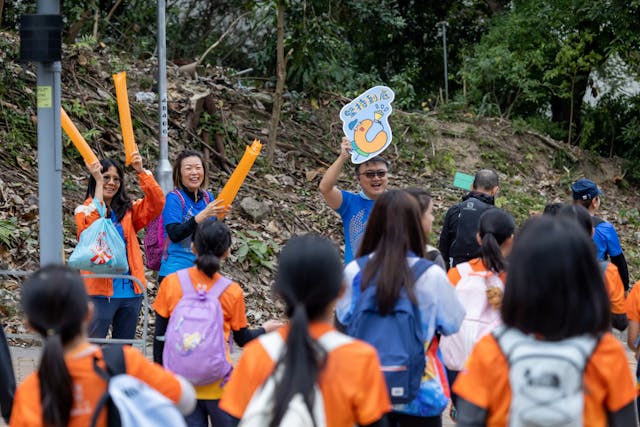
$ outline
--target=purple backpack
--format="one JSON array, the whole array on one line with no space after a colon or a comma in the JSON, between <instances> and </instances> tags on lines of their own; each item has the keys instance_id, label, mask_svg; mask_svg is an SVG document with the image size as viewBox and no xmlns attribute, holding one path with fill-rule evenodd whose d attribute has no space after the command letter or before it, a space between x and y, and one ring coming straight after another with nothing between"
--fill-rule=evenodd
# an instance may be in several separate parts
<instances>
[{"instance_id":1,"label":"purple backpack","mask_svg":"<svg viewBox=\"0 0 640 427\"><path fill-rule=\"evenodd\" d=\"M145 261L147 268L156 271L160 270L162 260L166 259L169 240L165 240L165 232L162 217L162 213L147 225L144 239ZM181 203L181 207L184 212L185 201L180 191L175 189L170 192L177 195ZM211 201L208 192L204 191L203 198L207 204Z\"/></svg>"},{"instance_id":2,"label":"purple backpack","mask_svg":"<svg viewBox=\"0 0 640 427\"><path fill-rule=\"evenodd\" d=\"M227 379L233 368L226 356L227 352L226 341L224 335L224 319L222 307L219 301L220 296L232 282L228 278L221 276L208 292L204 289L195 290L186 268L177 272L183 295L173 311L170 317L165 335L165 343L163 353L163 365L170 371L182 376L194 385L204 385Z\"/></svg>"}]
</instances>

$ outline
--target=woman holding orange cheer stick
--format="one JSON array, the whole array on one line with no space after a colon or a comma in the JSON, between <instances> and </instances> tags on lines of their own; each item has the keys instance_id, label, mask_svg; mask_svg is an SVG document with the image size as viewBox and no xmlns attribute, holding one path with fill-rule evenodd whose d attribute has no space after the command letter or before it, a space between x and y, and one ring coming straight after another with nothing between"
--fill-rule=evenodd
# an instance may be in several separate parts
<instances>
[{"instance_id":1,"label":"woman holding orange cheer stick","mask_svg":"<svg viewBox=\"0 0 640 427\"><path fill-rule=\"evenodd\" d=\"M84 204L77 207L75 211L78 239L82 232L101 217L92 200L106 206L108 216L114 224L125 244L129 269L125 274L135 276L144 286L146 282L140 245L136 233L147 225L161 213L165 200L164 193L150 171L144 170L140 153L134 152L131 164L138 178L144 197L138 200L131 200L126 190L124 170L116 160L106 159L88 165L91 176L89 180ZM95 309L94 319L89 326L89 336L93 338L105 338L111 325L113 338L128 339L134 338L137 321L142 301L142 290L137 283L127 279L107 279L89 278L84 280Z\"/></svg>"},{"instance_id":2,"label":"woman holding orange cheer stick","mask_svg":"<svg viewBox=\"0 0 640 427\"><path fill-rule=\"evenodd\" d=\"M158 279L159 284L168 275L184 268L192 267L195 262L195 256L190 250L191 237L199 223L211 218L223 217L230 210L230 205L221 199L215 199L212 193L203 188L208 179L208 166L203 156L200 152L192 150L183 150L177 157L173 165L173 181L175 189L167 194L165 207L162 213L162 219L165 232L165 243L166 251L163 256Z\"/></svg>"}]
</instances>

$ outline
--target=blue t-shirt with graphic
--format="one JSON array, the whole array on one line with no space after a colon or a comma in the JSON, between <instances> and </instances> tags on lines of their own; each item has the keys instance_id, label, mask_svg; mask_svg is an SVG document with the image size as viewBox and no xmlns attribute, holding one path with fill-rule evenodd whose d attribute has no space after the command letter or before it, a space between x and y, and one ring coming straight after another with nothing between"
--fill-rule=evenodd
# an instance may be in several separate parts
<instances>
[{"instance_id":1,"label":"blue t-shirt with graphic","mask_svg":"<svg viewBox=\"0 0 640 427\"><path fill-rule=\"evenodd\" d=\"M604 260L606 255L613 257L619 255L623 252L621 246L619 238L615 229L611 223L605 221L596 225L594 232L593 239L596 244L598 253L598 258Z\"/></svg>"},{"instance_id":2,"label":"blue t-shirt with graphic","mask_svg":"<svg viewBox=\"0 0 640 427\"><path fill-rule=\"evenodd\" d=\"M367 221L374 204L374 200L368 198L362 193L353 193L341 190L342 198L342 203L337 210L342 219L345 243L344 258L345 265L352 260L359 246L365 231Z\"/></svg>"},{"instance_id":3,"label":"blue t-shirt with graphic","mask_svg":"<svg viewBox=\"0 0 640 427\"><path fill-rule=\"evenodd\" d=\"M166 276L181 269L194 266L196 256L191 250L191 235L179 242L172 242L166 233L166 224L184 223L194 216L201 212L208 204L204 197L199 197L198 201L194 202L182 189L178 189L184 200L184 207L178 195L173 192L167 194L164 208L162 214L162 218L165 229L164 236L165 242L169 242L167 250L167 256L163 258L159 274L161 276ZM214 200L213 195L208 191L209 202Z\"/></svg>"}]
</instances>

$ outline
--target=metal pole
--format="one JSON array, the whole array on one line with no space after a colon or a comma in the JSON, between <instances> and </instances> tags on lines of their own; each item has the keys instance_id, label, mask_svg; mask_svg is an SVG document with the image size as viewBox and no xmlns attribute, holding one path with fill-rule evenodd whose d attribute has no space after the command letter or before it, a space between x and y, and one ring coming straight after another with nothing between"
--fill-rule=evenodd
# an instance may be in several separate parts
<instances>
[{"instance_id":1,"label":"metal pole","mask_svg":"<svg viewBox=\"0 0 640 427\"><path fill-rule=\"evenodd\" d=\"M63 262L62 174L62 154L60 117L61 95L61 62L37 62L37 117L39 200L39 224L40 262L41 266L52 263L59 264ZM38 14L60 14L59 0L37 0Z\"/></svg>"},{"instance_id":2,"label":"metal pole","mask_svg":"<svg viewBox=\"0 0 640 427\"><path fill-rule=\"evenodd\" d=\"M168 157L168 113L166 63L166 0L157 0L157 28L158 62L158 79L159 133L159 158L156 173L156 179L166 194L173 189L172 176L172 167Z\"/></svg>"},{"instance_id":3,"label":"metal pole","mask_svg":"<svg viewBox=\"0 0 640 427\"><path fill-rule=\"evenodd\" d=\"M448 81L447 58L447 54L446 31L447 21L441 21L442 27L443 47L444 69L444 75L445 97L445 102L448 102Z\"/></svg>"}]
</instances>

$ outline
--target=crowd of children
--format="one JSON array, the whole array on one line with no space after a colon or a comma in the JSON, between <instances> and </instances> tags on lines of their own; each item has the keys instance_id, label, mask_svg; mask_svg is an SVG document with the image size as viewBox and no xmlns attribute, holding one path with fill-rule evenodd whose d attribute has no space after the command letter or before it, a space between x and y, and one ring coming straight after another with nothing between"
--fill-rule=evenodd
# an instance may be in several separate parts
<instances>
[{"instance_id":1,"label":"crowd of children","mask_svg":"<svg viewBox=\"0 0 640 427\"><path fill-rule=\"evenodd\" d=\"M592 218L602 192L588 179L573 184L575 204L549 205L544 214L529 219L517 233L513 216L493 204L499 186L496 172L484 170L477 173L472 192L448 212L438 251L427 242L434 218L432 197L424 189L387 190L389 163L379 156L354 168L362 191L353 194L336 188L338 175L349 154L348 144L343 141L341 154L322 179L319 189L327 204L343 217L345 232L345 266L335 243L318 235L293 236L280 252L273 291L285 305L286 323L270 319L257 329L248 328L242 287L219 272L232 247L232 232L220 219L230 208L206 189L208 164L199 152L187 150L178 155L174 164L174 190L165 196L136 152L131 162L145 197L133 201L126 192L124 169L111 158L88 166L90 176L85 203L74 212L79 235L101 216L95 206L104 206L126 248L129 274L145 285L143 258L136 232L158 218L165 243L159 264L159 289L152 306L155 312L153 363L131 346L122 347L120 372L111 366L111 349L91 345L90 337L134 338L142 297L137 282L125 279L86 279L66 266L45 266L22 285L22 304L29 326L42 336L44 346L39 368L16 389L10 426L109 426L126 416L115 395L115 379L124 375L148 387L185 416L179 422L189 426L341 426L440 427L446 407L459 426L553 425L562 426L631 426L636 422L636 390L623 347L611 333L611 327L627 331L628 347L637 352L640 347L640 286L634 286L627 298L620 268L627 274L625 257L614 243L601 252L597 243L615 234L608 222ZM245 349L235 367L230 355L233 341ZM615 263L598 259L607 253ZM3 415L9 416L3 399Z\"/></svg>"}]
</instances>

